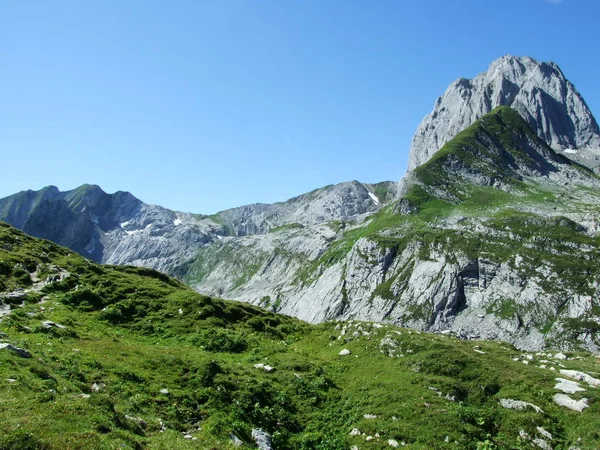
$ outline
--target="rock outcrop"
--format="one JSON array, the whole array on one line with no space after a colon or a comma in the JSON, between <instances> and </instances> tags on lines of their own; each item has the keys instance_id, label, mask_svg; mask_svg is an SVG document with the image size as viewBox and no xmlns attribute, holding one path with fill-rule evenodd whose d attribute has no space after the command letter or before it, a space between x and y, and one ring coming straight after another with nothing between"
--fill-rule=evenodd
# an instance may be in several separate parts
<instances>
[{"instance_id":1,"label":"rock outcrop","mask_svg":"<svg viewBox=\"0 0 600 450\"><path fill-rule=\"evenodd\" d=\"M529 57L504 56L492 62L488 70L471 79L461 78L452 83L443 95L437 99L432 112L425 117L419 126L413 139L409 157L408 170L413 170L428 160L447 142L478 119L498 106L509 106L518 112L538 135L555 150L578 162L593 168L600 164L600 129L586 103L573 84L567 80L559 67L554 63L539 62Z\"/></svg>"}]
</instances>

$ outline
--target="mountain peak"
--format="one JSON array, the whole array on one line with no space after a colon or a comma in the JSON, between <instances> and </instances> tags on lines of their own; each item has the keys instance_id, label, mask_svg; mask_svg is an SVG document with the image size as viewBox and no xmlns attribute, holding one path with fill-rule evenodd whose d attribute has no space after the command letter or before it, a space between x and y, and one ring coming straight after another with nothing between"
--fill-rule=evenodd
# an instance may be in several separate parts
<instances>
[{"instance_id":1,"label":"mountain peak","mask_svg":"<svg viewBox=\"0 0 600 450\"><path fill-rule=\"evenodd\" d=\"M519 113L532 129L556 151L565 153L572 159L592 168L600 165L600 130L596 121L581 95L565 77L558 65L552 62L540 62L528 56L520 57L505 55L492 62L487 71L472 79L461 78L451 83L445 93L436 101L433 111L422 120L413 139L410 153L408 170L411 171L428 160L447 142L478 119L498 106L509 106Z\"/></svg>"},{"instance_id":2,"label":"mountain peak","mask_svg":"<svg viewBox=\"0 0 600 450\"><path fill-rule=\"evenodd\" d=\"M551 177L564 182L584 179L595 178L592 172L551 149L546 142L535 133L517 111L507 106L498 106L475 122L449 141L427 161L416 168L403 180L400 195L416 206L421 202L436 198L455 203L469 197L474 188L494 188L509 192L522 191L524 178L531 180Z\"/></svg>"}]
</instances>

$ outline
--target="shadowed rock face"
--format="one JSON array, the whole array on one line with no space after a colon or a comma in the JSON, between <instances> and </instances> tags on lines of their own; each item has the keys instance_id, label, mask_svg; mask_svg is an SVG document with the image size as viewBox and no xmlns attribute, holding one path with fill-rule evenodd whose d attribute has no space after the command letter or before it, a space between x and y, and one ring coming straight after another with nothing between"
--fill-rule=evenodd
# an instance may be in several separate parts
<instances>
[{"instance_id":1,"label":"shadowed rock face","mask_svg":"<svg viewBox=\"0 0 600 450\"><path fill-rule=\"evenodd\" d=\"M425 162L447 142L468 126L498 106L509 106L520 114L532 129L555 150L591 168L600 166L600 131L597 123L584 100L572 83L567 80L558 66L554 63L539 62L529 57L505 56L494 61L487 70L473 79L461 78L452 83L443 95L436 101L433 111L423 119L413 138L407 170L411 171Z\"/></svg>"}]
</instances>

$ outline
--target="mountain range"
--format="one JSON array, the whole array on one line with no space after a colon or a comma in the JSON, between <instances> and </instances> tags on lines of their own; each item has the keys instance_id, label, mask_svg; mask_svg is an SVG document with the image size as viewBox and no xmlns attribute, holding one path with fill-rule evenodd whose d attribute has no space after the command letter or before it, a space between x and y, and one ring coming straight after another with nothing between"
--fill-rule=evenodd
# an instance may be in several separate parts
<instances>
[{"instance_id":1,"label":"mountain range","mask_svg":"<svg viewBox=\"0 0 600 450\"><path fill-rule=\"evenodd\" d=\"M127 193L105 194L99 187L87 185L64 193L53 187L23 192L0 200L0 218L34 236L52 240L98 262L151 267L175 276L200 292L243 301L315 323L336 319L374 320L473 339L504 339L524 349L537 350L547 347L598 351L600 274L594 262L600 250L599 234L600 180L595 172L600 158L600 131L586 103L556 64L508 56L493 62L488 71L471 80L459 79L436 101L433 112L424 118L413 139L407 175L398 183L363 184L355 181L322 188L278 204L242 206L210 216L177 212L144 203Z\"/></svg>"}]
</instances>

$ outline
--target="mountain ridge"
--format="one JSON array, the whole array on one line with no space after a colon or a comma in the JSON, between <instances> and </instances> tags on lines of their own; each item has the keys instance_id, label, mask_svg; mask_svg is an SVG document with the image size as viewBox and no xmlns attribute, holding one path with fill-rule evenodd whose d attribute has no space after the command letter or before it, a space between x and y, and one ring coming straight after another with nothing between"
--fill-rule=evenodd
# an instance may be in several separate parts
<instances>
[{"instance_id":1,"label":"mountain ridge","mask_svg":"<svg viewBox=\"0 0 600 450\"><path fill-rule=\"evenodd\" d=\"M193 258L198 248L228 236L268 233L272 229L285 225L297 223L305 225L339 219L346 220L374 212L381 207L382 203L394 198L397 184L393 182L368 184L352 181L317 189L285 201L272 204L256 204L233 208L211 215L206 215L178 212L160 206L146 204L125 190L107 194L97 185L83 185L73 190L61 192L55 186L48 186L39 191L23 191L0 200L0 219L18 227L35 236L50 239L98 262L147 266L170 272L177 266Z\"/></svg>"}]
</instances>

